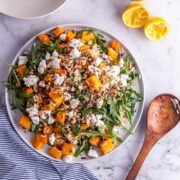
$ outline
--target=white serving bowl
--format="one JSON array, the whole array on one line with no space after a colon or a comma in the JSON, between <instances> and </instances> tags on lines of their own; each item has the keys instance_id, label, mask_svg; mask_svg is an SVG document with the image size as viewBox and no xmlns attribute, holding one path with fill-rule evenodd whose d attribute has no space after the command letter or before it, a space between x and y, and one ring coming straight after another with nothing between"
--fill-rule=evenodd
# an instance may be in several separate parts
<instances>
[{"instance_id":1,"label":"white serving bowl","mask_svg":"<svg viewBox=\"0 0 180 180\"><path fill-rule=\"evenodd\" d=\"M0 12L6 15L13 17L24 19L33 19L43 17L48 15L54 12L62 7L68 0L0 0Z\"/></svg>"},{"instance_id":2,"label":"white serving bowl","mask_svg":"<svg viewBox=\"0 0 180 180\"><path fill-rule=\"evenodd\" d=\"M18 110L11 110L11 107L9 99L9 94L6 88L5 95L6 104L11 123L18 134L26 144L40 154L50 159L63 162L60 160L55 159L47 153L49 146L47 145L41 150L39 151L34 148L31 143L31 141L33 134L33 133L28 132L27 134L25 131L19 124L19 120L22 113ZM76 29L74 30L90 29L95 30L100 32L104 35L106 39L118 39L106 32L95 27L79 24L69 24L65 25L58 25L66 29ZM130 127L126 127L130 130L128 131L134 132L134 131L138 124L140 120L142 113L144 105L144 101L145 97L141 102L138 102L135 108L136 112L133 117L132 125ZM144 98L144 86L141 72L137 63L133 57L133 59L135 65L139 75L139 77L136 83L136 88L143 96ZM30 39L19 51L12 62L12 64L16 64L18 57L35 42L36 38L39 35L36 35ZM123 132L122 137L123 143L114 149L114 150L107 154L108 155L112 153L119 148L120 148L125 141L129 136L129 132ZM84 160L78 159L76 159L72 162L78 163L82 163L87 162L94 159L82 159ZM39 34L43 33L47 33L55 28L56 27L52 27L48 29L47 29L40 33ZM132 56L131 54L125 46L121 43L126 52L127 52ZM95 159L100 159L107 155L103 155ZM10 72L11 68L9 71Z\"/></svg>"}]
</instances>

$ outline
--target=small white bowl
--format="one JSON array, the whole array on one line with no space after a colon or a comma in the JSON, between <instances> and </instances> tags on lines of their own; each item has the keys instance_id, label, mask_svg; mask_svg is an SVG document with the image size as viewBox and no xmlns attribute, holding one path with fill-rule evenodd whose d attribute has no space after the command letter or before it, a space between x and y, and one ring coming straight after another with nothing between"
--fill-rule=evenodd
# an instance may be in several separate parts
<instances>
[{"instance_id":1,"label":"small white bowl","mask_svg":"<svg viewBox=\"0 0 180 180\"><path fill-rule=\"evenodd\" d=\"M37 18L44 17L51 14L62 7L69 0L27 0L29 1L23 0L0 0L0 13L2 13L9 16L22 19L33 19Z\"/></svg>"}]
</instances>

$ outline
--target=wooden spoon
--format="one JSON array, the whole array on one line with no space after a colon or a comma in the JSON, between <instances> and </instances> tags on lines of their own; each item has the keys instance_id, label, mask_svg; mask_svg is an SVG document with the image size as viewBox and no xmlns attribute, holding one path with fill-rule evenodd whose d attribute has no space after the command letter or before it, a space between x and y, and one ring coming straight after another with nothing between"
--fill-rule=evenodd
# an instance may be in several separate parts
<instances>
[{"instance_id":1,"label":"wooden spoon","mask_svg":"<svg viewBox=\"0 0 180 180\"><path fill-rule=\"evenodd\" d=\"M145 159L152 148L157 142L160 138L161 138L173 128L174 128L177 123L179 122L180 118L180 102L178 98L172 95L168 94L162 94L158 96L157 96L151 103L148 110L147 119L147 130L146 130L144 142L140 152L126 179L127 180L135 180L136 177Z\"/></svg>"}]
</instances>

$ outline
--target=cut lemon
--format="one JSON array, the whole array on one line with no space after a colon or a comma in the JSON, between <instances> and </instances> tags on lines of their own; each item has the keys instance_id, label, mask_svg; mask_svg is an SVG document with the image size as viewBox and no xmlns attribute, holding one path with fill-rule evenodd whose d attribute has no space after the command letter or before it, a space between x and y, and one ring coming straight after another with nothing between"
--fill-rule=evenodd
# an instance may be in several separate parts
<instances>
[{"instance_id":1,"label":"cut lemon","mask_svg":"<svg viewBox=\"0 0 180 180\"><path fill-rule=\"evenodd\" d=\"M153 18L146 23L144 28L144 32L147 38L153 41L155 41L162 40L169 32L169 26L165 19L158 17L154 17L156 18Z\"/></svg>"},{"instance_id":2,"label":"cut lemon","mask_svg":"<svg viewBox=\"0 0 180 180\"><path fill-rule=\"evenodd\" d=\"M124 12L122 16L123 21L126 26L133 28L138 28L144 26L144 25L148 20L150 16L149 12L148 11L145 7L144 5L140 4L134 4L130 6L124 11Z\"/></svg>"}]
</instances>

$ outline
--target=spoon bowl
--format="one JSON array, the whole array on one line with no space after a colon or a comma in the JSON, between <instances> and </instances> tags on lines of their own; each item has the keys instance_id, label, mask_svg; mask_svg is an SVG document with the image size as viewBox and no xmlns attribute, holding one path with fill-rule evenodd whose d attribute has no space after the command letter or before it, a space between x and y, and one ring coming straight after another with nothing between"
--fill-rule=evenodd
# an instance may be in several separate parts
<instances>
[{"instance_id":1,"label":"spoon bowl","mask_svg":"<svg viewBox=\"0 0 180 180\"><path fill-rule=\"evenodd\" d=\"M140 152L131 169L127 177L126 176L126 180L135 180L136 177L142 165L153 146L157 143L159 139L160 139L172 129L177 125L180 120L180 100L176 97L174 95L168 94L162 94L154 98L154 99L150 104L147 115L147 128L143 145Z\"/></svg>"}]
</instances>

